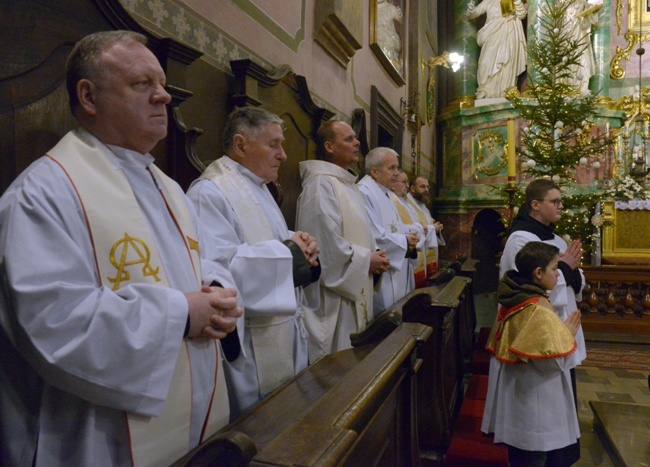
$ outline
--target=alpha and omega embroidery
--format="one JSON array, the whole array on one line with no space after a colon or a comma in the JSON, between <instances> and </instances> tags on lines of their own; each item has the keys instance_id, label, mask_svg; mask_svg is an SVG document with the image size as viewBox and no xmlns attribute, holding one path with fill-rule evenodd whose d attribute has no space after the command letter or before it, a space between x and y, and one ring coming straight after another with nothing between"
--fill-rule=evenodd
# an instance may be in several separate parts
<instances>
[{"instance_id":1,"label":"alpha and omega embroidery","mask_svg":"<svg viewBox=\"0 0 650 467\"><path fill-rule=\"evenodd\" d=\"M160 267L153 268L150 263L150 251L145 242L138 238L132 237L125 233L123 238L119 240L111 247L110 254L110 263L117 269L117 273L114 278L108 277L108 279L113 285L113 291L119 290L121 282L130 280L131 275L127 268L128 267L142 264L142 276L152 276L157 283L161 280L158 276ZM119 261L116 257L119 256Z\"/></svg>"}]
</instances>

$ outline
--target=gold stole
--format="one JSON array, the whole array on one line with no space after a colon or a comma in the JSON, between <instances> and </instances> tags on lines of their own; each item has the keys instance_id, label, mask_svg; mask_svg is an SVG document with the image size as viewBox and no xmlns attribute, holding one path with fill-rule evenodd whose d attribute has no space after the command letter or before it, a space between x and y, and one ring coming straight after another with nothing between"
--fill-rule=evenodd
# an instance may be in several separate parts
<instances>
[{"instance_id":1,"label":"gold stole","mask_svg":"<svg viewBox=\"0 0 650 467\"><path fill-rule=\"evenodd\" d=\"M131 283L147 283L170 287L156 245L126 177L111 165L106 155L110 150L95 138L83 130L70 131L47 155L61 166L75 189L84 212L94 252L99 284L115 291ZM127 413L128 428L133 465L159 465L180 457L188 451L192 410L192 387L188 343L183 339L167 397L161 415L156 418ZM194 268L198 290L201 284L200 264L198 242L193 221L174 182L152 164L151 168L156 180L166 188L165 202L185 242L188 256ZM215 397L223 397L225 389L221 365L217 365L215 387L210 405L211 409L204 427L204 435L209 435L228 422L228 399L219 399L219 407L214 407ZM214 348L218 355L215 341Z\"/></svg>"},{"instance_id":2,"label":"gold stole","mask_svg":"<svg viewBox=\"0 0 650 467\"><path fill-rule=\"evenodd\" d=\"M349 202L346 198L345 184L335 177L330 177L333 184L341 211L341 227L343 237L352 244L357 245L370 250L373 248L372 241L368 234L368 225L359 219L365 219L366 213L361 210L365 210L365 206ZM373 308L373 277L368 273L365 283L360 292L360 297L355 301L355 305L357 325L357 332L361 332L366 329L369 323L373 320L374 316L372 312Z\"/></svg>"},{"instance_id":3,"label":"gold stole","mask_svg":"<svg viewBox=\"0 0 650 467\"><path fill-rule=\"evenodd\" d=\"M414 269L415 283L416 288L418 288L426 286L426 270L425 255L423 251L417 250L417 264ZM403 224L415 224L416 220L412 219L408 210L398 198L395 194L393 200ZM422 224L426 226L426 222Z\"/></svg>"},{"instance_id":4,"label":"gold stole","mask_svg":"<svg viewBox=\"0 0 650 467\"><path fill-rule=\"evenodd\" d=\"M437 260L437 247L427 247L425 254L426 270L424 274L416 275L415 281L416 283L416 287L425 287L427 283L428 278L432 276L438 269ZM432 225L428 224L428 219L418 206L414 206L411 204L417 214L419 222L423 225L427 225L428 229L434 228ZM410 203L410 202L407 197L407 203Z\"/></svg>"}]
</instances>

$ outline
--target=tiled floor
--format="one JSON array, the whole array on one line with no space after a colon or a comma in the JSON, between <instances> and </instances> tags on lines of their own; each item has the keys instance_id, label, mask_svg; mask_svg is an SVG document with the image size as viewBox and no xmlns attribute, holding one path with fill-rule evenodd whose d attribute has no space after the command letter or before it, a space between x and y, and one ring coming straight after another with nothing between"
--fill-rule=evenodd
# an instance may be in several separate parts
<instances>
[{"instance_id":1,"label":"tiled floor","mask_svg":"<svg viewBox=\"0 0 650 467\"><path fill-rule=\"evenodd\" d=\"M577 367L576 372L578 399L578 414L581 432L581 460L574 465L579 467L598 466L614 466L603 444L592 428L593 424L593 414L588 404L589 400L616 402L645 405L650 406L650 390L648 386L648 372L629 370L610 370L587 367Z\"/></svg>"},{"instance_id":2,"label":"tiled floor","mask_svg":"<svg viewBox=\"0 0 650 467\"><path fill-rule=\"evenodd\" d=\"M650 406L650 390L648 386L648 373L643 371L627 370L611 370L588 367L577 367L576 372L578 399L578 414L581 433L581 460L574 465L578 467L591 467L596 466L607 467L614 466L605 447L593 429L593 414L588 404L589 400L616 402L645 405ZM492 326L496 313L496 294L483 294L475 297L475 302L477 313L477 328L488 326Z\"/></svg>"}]
</instances>

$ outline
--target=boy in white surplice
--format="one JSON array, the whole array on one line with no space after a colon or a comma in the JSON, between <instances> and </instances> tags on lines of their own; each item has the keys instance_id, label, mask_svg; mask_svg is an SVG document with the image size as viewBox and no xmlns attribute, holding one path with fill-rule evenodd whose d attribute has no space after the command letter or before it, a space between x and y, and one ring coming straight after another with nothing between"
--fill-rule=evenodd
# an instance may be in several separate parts
<instances>
[{"instance_id":1,"label":"boy in white surplice","mask_svg":"<svg viewBox=\"0 0 650 467\"><path fill-rule=\"evenodd\" d=\"M488 387L481 431L495 434L494 442L508 444L509 465L524 467L538 465L569 466L580 458L578 439L580 435L570 376L571 361L570 356L577 348L575 337L580 325L580 312L576 310L562 323L548 300L548 291L556 286L558 278L558 247L541 242L529 242L516 255L515 262L517 269L506 272L499 285L498 300L501 305L485 349L493 354L490 363Z\"/></svg>"}]
</instances>

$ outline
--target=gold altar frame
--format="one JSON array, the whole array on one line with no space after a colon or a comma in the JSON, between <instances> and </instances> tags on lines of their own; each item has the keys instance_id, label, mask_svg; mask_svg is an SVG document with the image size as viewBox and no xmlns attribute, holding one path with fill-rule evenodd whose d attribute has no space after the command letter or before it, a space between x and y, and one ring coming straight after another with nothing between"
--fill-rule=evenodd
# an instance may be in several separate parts
<instances>
[{"instance_id":1,"label":"gold altar frame","mask_svg":"<svg viewBox=\"0 0 650 467\"><path fill-rule=\"evenodd\" d=\"M614 201L603 202L602 211L603 219L605 223L603 227L602 242L602 259L604 263L613 264L650 264L650 229L640 227L649 225L650 211L644 210L627 210L616 211Z\"/></svg>"}]
</instances>

